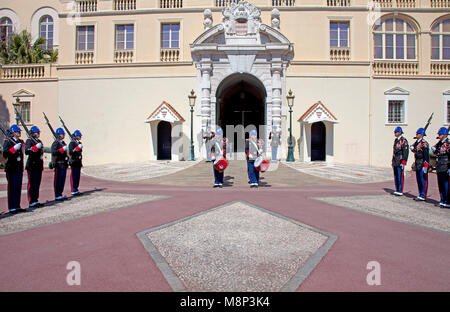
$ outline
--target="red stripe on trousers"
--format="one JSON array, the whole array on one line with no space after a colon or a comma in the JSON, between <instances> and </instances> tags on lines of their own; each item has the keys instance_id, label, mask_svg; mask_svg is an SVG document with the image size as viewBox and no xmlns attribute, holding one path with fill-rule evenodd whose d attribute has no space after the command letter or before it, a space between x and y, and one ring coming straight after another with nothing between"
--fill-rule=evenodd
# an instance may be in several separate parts
<instances>
[{"instance_id":1,"label":"red stripe on trousers","mask_svg":"<svg viewBox=\"0 0 450 312\"><path fill-rule=\"evenodd\" d=\"M401 193L403 193L404 183L404 170L401 170L401 178L402 184L401 189Z\"/></svg>"},{"instance_id":2,"label":"red stripe on trousers","mask_svg":"<svg viewBox=\"0 0 450 312\"><path fill-rule=\"evenodd\" d=\"M30 172L31 171L27 170L28 181L27 192L29 204L31 204L30 188Z\"/></svg>"},{"instance_id":3,"label":"red stripe on trousers","mask_svg":"<svg viewBox=\"0 0 450 312\"><path fill-rule=\"evenodd\" d=\"M427 193L428 181L428 173L426 173L425 176L425 188L424 199L428 198L427 197Z\"/></svg>"}]
</instances>

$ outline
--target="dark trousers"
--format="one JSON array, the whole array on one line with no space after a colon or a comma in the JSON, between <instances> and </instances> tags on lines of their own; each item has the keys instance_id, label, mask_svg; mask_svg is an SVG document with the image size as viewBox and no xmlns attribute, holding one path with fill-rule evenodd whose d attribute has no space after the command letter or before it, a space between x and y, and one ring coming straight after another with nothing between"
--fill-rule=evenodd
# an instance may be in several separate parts
<instances>
[{"instance_id":1,"label":"dark trousers","mask_svg":"<svg viewBox=\"0 0 450 312\"><path fill-rule=\"evenodd\" d=\"M220 172L213 166L214 175L215 183L216 184L223 184L224 178L224 172Z\"/></svg>"},{"instance_id":2,"label":"dark trousers","mask_svg":"<svg viewBox=\"0 0 450 312\"><path fill-rule=\"evenodd\" d=\"M394 177L396 192L404 193L403 192L404 180L404 176L402 168L399 166L395 166L393 167L394 173Z\"/></svg>"},{"instance_id":3,"label":"dark trousers","mask_svg":"<svg viewBox=\"0 0 450 312\"><path fill-rule=\"evenodd\" d=\"M21 192L23 176L23 172L20 172L16 173L6 173L6 175L8 183L8 208L9 210L14 209L18 209L20 208Z\"/></svg>"},{"instance_id":4,"label":"dark trousers","mask_svg":"<svg viewBox=\"0 0 450 312\"><path fill-rule=\"evenodd\" d=\"M448 202L448 192L449 178L449 174L448 176L447 172L437 172L438 186L440 195L440 199L441 203L447 204Z\"/></svg>"},{"instance_id":5,"label":"dark trousers","mask_svg":"<svg viewBox=\"0 0 450 312\"><path fill-rule=\"evenodd\" d=\"M78 189L80 181L81 171L81 167L72 167L71 170L71 191L74 192L78 192Z\"/></svg>"},{"instance_id":6,"label":"dark trousers","mask_svg":"<svg viewBox=\"0 0 450 312\"><path fill-rule=\"evenodd\" d=\"M250 183L259 183L259 171L255 168L254 163L254 162L247 161L248 167L248 176L250 180Z\"/></svg>"},{"instance_id":7,"label":"dark trousers","mask_svg":"<svg viewBox=\"0 0 450 312\"><path fill-rule=\"evenodd\" d=\"M28 180L28 184L27 188L28 194L28 200L29 204L31 204L37 202L39 197L39 193L42 176L42 171L40 170L27 170Z\"/></svg>"},{"instance_id":8,"label":"dark trousers","mask_svg":"<svg viewBox=\"0 0 450 312\"><path fill-rule=\"evenodd\" d=\"M424 173L423 170L416 170L416 178L418 186L419 196L426 199L428 184L428 173Z\"/></svg>"},{"instance_id":9,"label":"dark trousers","mask_svg":"<svg viewBox=\"0 0 450 312\"><path fill-rule=\"evenodd\" d=\"M54 179L54 187L55 197L63 196L62 195L64 188L65 182L67 169L65 168L55 168Z\"/></svg>"}]
</instances>

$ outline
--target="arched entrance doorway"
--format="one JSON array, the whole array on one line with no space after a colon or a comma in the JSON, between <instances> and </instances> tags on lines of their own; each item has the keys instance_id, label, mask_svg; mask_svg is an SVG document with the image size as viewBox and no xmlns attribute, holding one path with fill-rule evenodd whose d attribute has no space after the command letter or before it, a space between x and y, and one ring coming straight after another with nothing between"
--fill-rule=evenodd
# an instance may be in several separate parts
<instances>
[{"instance_id":1,"label":"arched entrance doorway","mask_svg":"<svg viewBox=\"0 0 450 312\"><path fill-rule=\"evenodd\" d=\"M217 98L216 113L216 124L224 130L224 134L233 144L233 148L234 152L243 152L243 141L248 137L248 133L242 130L248 130L250 125L258 131L258 138L265 138L265 133L260 133L262 126L266 124L266 93L264 85L255 77L249 74L233 74L222 81L217 89L216 98ZM231 131L233 133L226 133Z\"/></svg>"},{"instance_id":2,"label":"arched entrance doorway","mask_svg":"<svg viewBox=\"0 0 450 312\"><path fill-rule=\"evenodd\" d=\"M312 124L311 129L311 161L326 161L326 128L324 123L320 121L321 122L316 122Z\"/></svg>"},{"instance_id":3,"label":"arched entrance doorway","mask_svg":"<svg viewBox=\"0 0 450 312\"><path fill-rule=\"evenodd\" d=\"M158 148L157 157L158 160L171 160L171 149L172 145L171 138L171 132L172 128L170 123L165 121L161 121L158 123L157 130L157 144Z\"/></svg>"}]
</instances>

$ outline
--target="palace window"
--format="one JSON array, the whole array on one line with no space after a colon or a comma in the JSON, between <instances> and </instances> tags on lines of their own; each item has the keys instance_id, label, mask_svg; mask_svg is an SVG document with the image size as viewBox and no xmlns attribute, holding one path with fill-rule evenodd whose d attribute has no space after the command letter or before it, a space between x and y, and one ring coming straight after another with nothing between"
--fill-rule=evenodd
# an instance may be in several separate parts
<instances>
[{"instance_id":1,"label":"palace window","mask_svg":"<svg viewBox=\"0 0 450 312\"><path fill-rule=\"evenodd\" d=\"M374 58L377 59L416 60L416 32L411 24L399 18L390 18L383 20L380 24L375 26L373 33L374 45Z\"/></svg>"},{"instance_id":2,"label":"palace window","mask_svg":"<svg viewBox=\"0 0 450 312\"><path fill-rule=\"evenodd\" d=\"M402 100L389 100L388 109L388 123L392 123L396 124L399 123L404 123L404 101Z\"/></svg>"},{"instance_id":3,"label":"palace window","mask_svg":"<svg viewBox=\"0 0 450 312\"><path fill-rule=\"evenodd\" d=\"M0 20L0 40L6 44L7 45L9 41L13 31L13 25L11 19L5 17Z\"/></svg>"},{"instance_id":4,"label":"palace window","mask_svg":"<svg viewBox=\"0 0 450 312\"><path fill-rule=\"evenodd\" d=\"M45 50L49 50L53 49L53 43L54 25L53 18L47 15L47 16L42 17L40 23L40 37L45 39L47 41L41 47Z\"/></svg>"},{"instance_id":5,"label":"palace window","mask_svg":"<svg viewBox=\"0 0 450 312\"><path fill-rule=\"evenodd\" d=\"M77 51L93 51L94 49L95 30L95 26L78 26L77 29Z\"/></svg>"},{"instance_id":6,"label":"palace window","mask_svg":"<svg viewBox=\"0 0 450 312\"><path fill-rule=\"evenodd\" d=\"M349 46L349 23L347 22L330 22L330 47L338 47L345 48Z\"/></svg>"},{"instance_id":7,"label":"palace window","mask_svg":"<svg viewBox=\"0 0 450 312\"><path fill-rule=\"evenodd\" d=\"M180 46L179 41L180 24L178 23L170 23L166 24L162 24L161 31L161 48L164 49L179 49Z\"/></svg>"},{"instance_id":8,"label":"palace window","mask_svg":"<svg viewBox=\"0 0 450 312\"><path fill-rule=\"evenodd\" d=\"M30 123L31 120L30 115L30 102L20 102L19 111L21 115L24 122L26 123Z\"/></svg>"},{"instance_id":9,"label":"palace window","mask_svg":"<svg viewBox=\"0 0 450 312\"><path fill-rule=\"evenodd\" d=\"M431 60L450 60L450 19L446 19L434 25L431 30Z\"/></svg>"},{"instance_id":10,"label":"palace window","mask_svg":"<svg viewBox=\"0 0 450 312\"><path fill-rule=\"evenodd\" d=\"M116 37L115 48L117 50L133 50L134 48L134 25L130 24L131 25L117 25L116 28L116 34L115 39Z\"/></svg>"},{"instance_id":11,"label":"palace window","mask_svg":"<svg viewBox=\"0 0 450 312\"><path fill-rule=\"evenodd\" d=\"M447 112L446 116L446 120L447 124L450 124L450 100L447 100L446 103Z\"/></svg>"}]
</instances>

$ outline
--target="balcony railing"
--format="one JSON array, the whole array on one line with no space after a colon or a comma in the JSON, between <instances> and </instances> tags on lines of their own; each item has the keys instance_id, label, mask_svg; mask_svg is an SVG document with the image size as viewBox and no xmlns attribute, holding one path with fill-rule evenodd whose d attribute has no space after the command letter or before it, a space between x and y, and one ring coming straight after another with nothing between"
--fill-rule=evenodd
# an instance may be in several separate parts
<instances>
[{"instance_id":1,"label":"balcony railing","mask_svg":"<svg viewBox=\"0 0 450 312\"><path fill-rule=\"evenodd\" d=\"M163 62L174 62L179 61L180 57L180 50L178 49L163 48L160 52L160 60Z\"/></svg>"},{"instance_id":2,"label":"balcony railing","mask_svg":"<svg viewBox=\"0 0 450 312\"><path fill-rule=\"evenodd\" d=\"M334 61L346 61L350 60L350 48L346 47L341 48L337 47L334 47L330 48L330 59Z\"/></svg>"},{"instance_id":3,"label":"balcony railing","mask_svg":"<svg viewBox=\"0 0 450 312\"><path fill-rule=\"evenodd\" d=\"M378 60L373 62L373 74L376 75L418 75L418 62L414 61L413 62L409 61L384 61Z\"/></svg>"},{"instance_id":4,"label":"balcony railing","mask_svg":"<svg viewBox=\"0 0 450 312\"><path fill-rule=\"evenodd\" d=\"M414 0L396 0L398 9L399 8L414 8L416 5L416 1Z\"/></svg>"},{"instance_id":5,"label":"balcony railing","mask_svg":"<svg viewBox=\"0 0 450 312\"><path fill-rule=\"evenodd\" d=\"M83 0L81 1L76 1L77 9L78 12L93 12L97 11L97 0Z\"/></svg>"},{"instance_id":6,"label":"balcony railing","mask_svg":"<svg viewBox=\"0 0 450 312\"><path fill-rule=\"evenodd\" d=\"M136 0L114 0L114 10L120 11L131 10L136 10Z\"/></svg>"},{"instance_id":7,"label":"balcony railing","mask_svg":"<svg viewBox=\"0 0 450 312\"><path fill-rule=\"evenodd\" d=\"M440 61L442 62L431 62L430 69L430 71L431 75L444 76L450 76L450 62L446 62Z\"/></svg>"},{"instance_id":8,"label":"balcony railing","mask_svg":"<svg viewBox=\"0 0 450 312\"><path fill-rule=\"evenodd\" d=\"M183 0L160 0L160 8L183 8Z\"/></svg>"},{"instance_id":9,"label":"balcony railing","mask_svg":"<svg viewBox=\"0 0 450 312\"><path fill-rule=\"evenodd\" d=\"M393 5L393 0L375 0L376 4L377 2L380 7L392 7Z\"/></svg>"},{"instance_id":10,"label":"balcony railing","mask_svg":"<svg viewBox=\"0 0 450 312\"><path fill-rule=\"evenodd\" d=\"M231 6L233 3L237 3L240 1L238 0L215 0L215 3L216 7L227 7Z\"/></svg>"},{"instance_id":11,"label":"balcony railing","mask_svg":"<svg viewBox=\"0 0 450 312\"><path fill-rule=\"evenodd\" d=\"M134 50L116 50L114 53L114 62L117 63L130 63L134 62Z\"/></svg>"},{"instance_id":12,"label":"balcony railing","mask_svg":"<svg viewBox=\"0 0 450 312\"><path fill-rule=\"evenodd\" d=\"M30 79L34 79L47 78L49 75L48 70L45 71L46 65L40 64L26 64L22 65L1 65L0 78L2 79L13 80Z\"/></svg>"},{"instance_id":13,"label":"balcony railing","mask_svg":"<svg viewBox=\"0 0 450 312\"><path fill-rule=\"evenodd\" d=\"M93 64L94 62L94 52L92 51L76 51L75 58L75 63L78 64Z\"/></svg>"},{"instance_id":14,"label":"balcony railing","mask_svg":"<svg viewBox=\"0 0 450 312\"><path fill-rule=\"evenodd\" d=\"M285 7L291 7L295 6L295 0L272 0L272 6Z\"/></svg>"},{"instance_id":15,"label":"balcony railing","mask_svg":"<svg viewBox=\"0 0 450 312\"><path fill-rule=\"evenodd\" d=\"M431 0L431 7L434 8L450 8L450 0Z\"/></svg>"},{"instance_id":16,"label":"balcony railing","mask_svg":"<svg viewBox=\"0 0 450 312\"><path fill-rule=\"evenodd\" d=\"M350 2L350 0L327 0L327 6L338 7L346 7L351 5Z\"/></svg>"}]
</instances>

